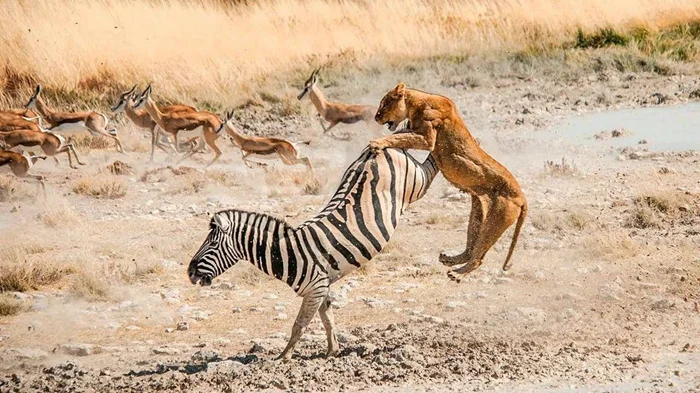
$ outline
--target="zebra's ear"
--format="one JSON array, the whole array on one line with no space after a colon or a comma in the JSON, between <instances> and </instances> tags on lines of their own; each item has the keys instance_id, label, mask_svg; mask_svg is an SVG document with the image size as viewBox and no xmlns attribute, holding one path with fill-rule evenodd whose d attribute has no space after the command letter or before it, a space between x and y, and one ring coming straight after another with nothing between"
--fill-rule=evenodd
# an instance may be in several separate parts
<instances>
[{"instance_id":1,"label":"zebra's ear","mask_svg":"<svg viewBox=\"0 0 700 393\"><path fill-rule=\"evenodd\" d=\"M229 231L229 230L231 226L231 222L229 218L225 215L221 214L217 214L212 218L212 223L217 226L223 231L225 232Z\"/></svg>"}]
</instances>

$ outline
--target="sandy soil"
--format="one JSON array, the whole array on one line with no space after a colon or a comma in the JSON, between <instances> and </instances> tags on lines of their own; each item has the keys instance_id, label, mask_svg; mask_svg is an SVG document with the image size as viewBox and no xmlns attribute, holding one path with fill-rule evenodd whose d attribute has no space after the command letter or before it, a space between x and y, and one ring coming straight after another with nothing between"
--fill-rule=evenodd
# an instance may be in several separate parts
<instances>
[{"instance_id":1,"label":"sandy soil","mask_svg":"<svg viewBox=\"0 0 700 393\"><path fill-rule=\"evenodd\" d=\"M242 263L217 279L210 289L190 286L184 268L206 234L209 213L231 207L253 209L301 222L321 209L346 166L373 135L360 125L338 129L354 136L343 143L323 136L311 114L277 119L252 110L241 115L248 129L312 142L306 151L317 167L320 188L300 168L247 169L229 142L223 140L224 159L208 169L202 169L209 157L203 155L173 171L162 152L149 164L145 140L127 126L122 132L133 152L122 156L109 149L86 152L87 166L74 170L47 160L35 168L47 176L47 197L0 203L0 255L17 263L50 264L67 270L66 277L53 284L15 295L29 307L17 316L0 317L0 392L76 391L169 392L329 391L416 392L438 391L551 392L700 391L700 152L640 153L632 128L628 150L612 149L608 137L593 144L549 143L543 128L581 112L681 103L700 87L695 79L672 76L610 74L586 76L575 82L503 78L473 89L457 83L446 87L426 77L419 87L453 97L484 148L511 169L528 197L531 215L525 226L509 273L499 271L510 240L510 230L489 254L483 266L459 284L451 282L436 258L441 250L460 250L465 243L469 201L439 177L425 198L411 206L387 249L363 270L336 285L336 322L341 333L341 356L324 359L325 339L320 321L314 320L291 362L274 361L288 337L300 301L286 285L267 278ZM127 193L119 199L96 199L73 191L81 178L94 183L103 177L121 185ZM131 174L111 175L104 169L118 159L133 168ZM80 291L85 275L104 285L104 291ZM327 94L346 100L351 94L335 86ZM379 97L392 83L365 94Z\"/></svg>"}]
</instances>

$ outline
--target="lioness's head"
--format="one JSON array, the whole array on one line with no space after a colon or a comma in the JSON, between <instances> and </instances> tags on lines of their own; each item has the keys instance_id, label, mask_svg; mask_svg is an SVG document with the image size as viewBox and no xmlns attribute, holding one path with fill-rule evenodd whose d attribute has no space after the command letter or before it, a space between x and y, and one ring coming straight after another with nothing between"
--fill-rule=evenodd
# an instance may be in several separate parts
<instances>
[{"instance_id":1,"label":"lioness's head","mask_svg":"<svg viewBox=\"0 0 700 393\"><path fill-rule=\"evenodd\" d=\"M390 131L395 131L397 126L408 117L408 114L405 100L406 92L406 88L403 83L399 83L395 88L390 91L383 97L381 101L374 120L381 125L387 124Z\"/></svg>"}]
</instances>

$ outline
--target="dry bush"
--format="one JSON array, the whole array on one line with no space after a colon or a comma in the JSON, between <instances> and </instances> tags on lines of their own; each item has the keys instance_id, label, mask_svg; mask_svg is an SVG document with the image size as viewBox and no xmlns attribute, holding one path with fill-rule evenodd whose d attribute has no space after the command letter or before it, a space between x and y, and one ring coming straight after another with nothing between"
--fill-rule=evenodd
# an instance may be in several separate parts
<instances>
[{"instance_id":1,"label":"dry bush","mask_svg":"<svg viewBox=\"0 0 700 393\"><path fill-rule=\"evenodd\" d=\"M592 258L599 258L611 260L630 258L638 255L641 251L641 245L636 242L625 233L617 231L613 232L598 232L590 233L583 241L583 253Z\"/></svg>"},{"instance_id":2,"label":"dry bush","mask_svg":"<svg viewBox=\"0 0 700 393\"><path fill-rule=\"evenodd\" d=\"M10 316L18 314L23 311L27 308L24 302L9 295L4 294L0 294L0 316Z\"/></svg>"},{"instance_id":3,"label":"dry bush","mask_svg":"<svg viewBox=\"0 0 700 393\"><path fill-rule=\"evenodd\" d=\"M257 286L269 280L274 280L273 278L265 274L259 270L252 264L243 261L238 263L227 271L228 277L230 281L238 285Z\"/></svg>"},{"instance_id":4,"label":"dry bush","mask_svg":"<svg viewBox=\"0 0 700 393\"><path fill-rule=\"evenodd\" d=\"M626 226L644 229L657 229L662 227L662 222L657 211L645 205L636 205L631 209L630 213L625 222Z\"/></svg>"},{"instance_id":5,"label":"dry bush","mask_svg":"<svg viewBox=\"0 0 700 393\"><path fill-rule=\"evenodd\" d=\"M376 64L399 64L418 59L445 58L458 64L475 52L496 52L515 57L519 63L569 41L575 51L606 46L640 43L638 49L672 58L693 60L695 54L691 45L667 48L652 39L633 36L631 30L643 28L653 38L658 30L675 24L696 21L700 14L700 1L624 0L613 2L601 0L548 0L454 1L437 4L428 0L349 1L307 0L266 0L224 3L213 0L186 2L177 0L145 1L96 0L89 2L67 2L60 0L44 0L37 4L21 1L7 2L0 10L0 52L5 60L8 88L0 97L0 103L25 100L32 84L40 80L46 87L47 98L68 103L75 109L87 109L75 104L75 88L93 104L108 95L113 97L123 88L122 81L144 84L155 79L158 93L173 101L189 103L194 95L207 103L241 104L257 96L256 89L262 85L283 86L290 81L298 85L313 67L325 64L327 71ZM187 48L188 61L182 61L182 48ZM214 61L223 53L227 54L226 61ZM111 61L104 61L107 52Z\"/></svg>"},{"instance_id":6,"label":"dry bush","mask_svg":"<svg viewBox=\"0 0 700 393\"><path fill-rule=\"evenodd\" d=\"M66 138L68 143L73 143L76 148L83 152L88 152L94 149L106 149L112 147L113 149L115 142L110 138L100 136L96 136L92 134L88 133L81 133L83 134L72 135Z\"/></svg>"},{"instance_id":7,"label":"dry bush","mask_svg":"<svg viewBox=\"0 0 700 393\"><path fill-rule=\"evenodd\" d=\"M145 261L143 262L112 262L103 267L100 276L111 281L117 281L132 284L149 278L150 276L162 274L165 270L162 264L151 261Z\"/></svg>"},{"instance_id":8,"label":"dry bush","mask_svg":"<svg viewBox=\"0 0 700 393\"><path fill-rule=\"evenodd\" d=\"M303 190L304 194L309 195L319 195L323 192L323 187L321 183L318 179L314 178L312 179L307 180L303 187Z\"/></svg>"},{"instance_id":9,"label":"dry bush","mask_svg":"<svg viewBox=\"0 0 700 393\"><path fill-rule=\"evenodd\" d=\"M566 221L568 225L572 228L576 230L583 230L591 226L592 222L596 219L592 215L587 212L583 211L575 211L569 213L566 217Z\"/></svg>"},{"instance_id":10,"label":"dry bush","mask_svg":"<svg viewBox=\"0 0 700 393\"><path fill-rule=\"evenodd\" d=\"M64 228L79 222L79 215L71 208L65 204L55 204L51 206L46 206L45 211L38 214L36 218L48 227L53 228Z\"/></svg>"},{"instance_id":11,"label":"dry bush","mask_svg":"<svg viewBox=\"0 0 700 393\"><path fill-rule=\"evenodd\" d=\"M560 177L565 177L576 176L580 174L579 170L573 162L569 163L569 162L564 156L559 164L553 161L545 161L544 166L544 172L545 176Z\"/></svg>"},{"instance_id":12,"label":"dry bush","mask_svg":"<svg viewBox=\"0 0 700 393\"><path fill-rule=\"evenodd\" d=\"M435 225L442 225L452 227L462 224L466 225L468 222L468 217L454 214L437 212L431 212L423 217L418 223L420 224Z\"/></svg>"},{"instance_id":13,"label":"dry bush","mask_svg":"<svg viewBox=\"0 0 700 393\"><path fill-rule=\"evenodd\" d=\"M693 198L687 194L675 191L668 191L666 192L656 192L639 196L633 199L634 205L625 223L628 226L642 229L651 228L659 228L663 227L666 221L675 219L684 215L690 215L694 214L695 208L693 204Z\"/></svg>"},{"instance_id":14,"label":"dry bush","mask_svg":"<svg viewBox=\"0 0 700 393\"><path fill-rule=\"evenodd\" d=\"M104 301L109 299L110 295L110 286L101 278L93 274L85 272L80 272L72 276L70 291L73 295L93 301Z\"/></svg>"},{"instance_id":15,"label":"dry bush","mask_svg":"<svg viewBox=\"0 0 700 393\"><path fill-rule=\"evenodd\" d=\"M27 252L21 248L17 247L16 248L5 250L0 254L0 259L3 263L0 266L0 292L12 291L23 292L30 290L35 290L55 283L59 281L64 277L74 271L70 268L61 268L50 262L30 262L26 260Z\"/></svg>"},{"instance_id":16,"label":"dry bush","mask_svg":"<svg viewBox=\"0 0 700 393\"><path fill-rule=\"evenodd\" d=\"M126 175L133 174L133 168L128 164L122 161L116 160L111 164L106 167L106 171L112 174L117 175Z\"/></svg>"},{"instance_id":17,"label":"dry bush","mask_svg":"<svg viewBox=\"0 0 700 393\"><path fill-rule=\"evenodd\" d=\"M85 195L100 199L117 199L125 196L127 191L127 184L121 179L114 176L102 175L95 175L97 176L84 177L78 180L73 187L73 191L77 194Z\"/></svg>"},{"instance_id":18,"label":"dry bush","mask_svg":"<svg viewBox=\"0 0 700 393\"><path fill-rule=\"evenodd\" d=\"M30 188L25 183L18 179L13 175L0 175L0 202L11 202L22 201L34 196L36 195L30 191Z\"/></svg>"}]
</instances>

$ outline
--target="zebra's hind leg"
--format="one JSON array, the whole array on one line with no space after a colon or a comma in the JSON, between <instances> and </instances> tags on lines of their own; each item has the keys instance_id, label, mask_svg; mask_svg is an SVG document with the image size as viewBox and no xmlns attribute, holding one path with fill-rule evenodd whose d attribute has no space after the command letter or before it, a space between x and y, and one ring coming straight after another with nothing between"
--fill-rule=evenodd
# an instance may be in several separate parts
<instances>
[{"instance_id":1,"label":"zebra's hind leg","mask_svg":"<svg viewBox=\"0 0 700 393\"><path fill-rule=\"evenodd\" d=\"M328 342L328 347L327 356L333 356L338 353L339 347L337 339L335 333L335 328L334 319L331 307L331 302L330 297L326 297L326 298L322 303L319 309L319 314L325 329Z\"/></svg>"},{"instance_id":2,"label":"zebra's hind leg","mask_svg":"<svg viewBox=\"0 0 700 393\"><path fill-rule=\"evenodd\" d=\"M277 359L291 359L294 347L301 336L303 332L315 315L328 296L328 287L324 286L304 296L301 307L293 326L290 339L286 347Z\"/></svg>"}]
</instances>

